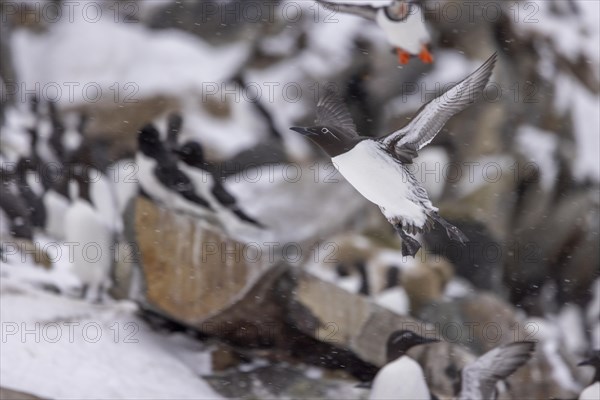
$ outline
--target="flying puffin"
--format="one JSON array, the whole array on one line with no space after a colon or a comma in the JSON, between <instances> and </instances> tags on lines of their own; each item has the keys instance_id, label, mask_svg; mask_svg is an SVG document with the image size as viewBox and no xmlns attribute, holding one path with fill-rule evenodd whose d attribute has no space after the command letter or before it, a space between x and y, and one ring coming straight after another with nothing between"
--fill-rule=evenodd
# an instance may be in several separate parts
<instances>
[{"instance_id":1,"label":"flying puffin","mask_svg":"<svg viewBox=\"0 0 600 400\"><path fill-rule=\"evenodd\" d=\"M385 34L389 43L395 47L398 58L400 64L404 65L408 64L411 57L416 56L424 63L428 64L433 62L433 57L429 50L431 39L424 22L424 17L421 7L412 1L404 0L395 0L387 6L378 8L367 5L360 5L336 3L324 0L316 0L319 4L328 9L360 16L376 22Z\"/></svg>"},{"instance_id":2,"label":"flying puffin","mask_svg":"<svg viewBox=\"0 0 600 400\"><path fill-rule=\"evenodd\" d=\"M323 149L330 157L335 168L368 200L377 205L402 238L402 254L414 256L420 247L420 243L410 236L431 229L436 222L444 227L449 237L463 244L468 240L462 232L439 216L437 208L433 206L426 192L408 167L418 155L418 151L432 140L450 118L473 102L486 86L495 64L496 53L474 72L440 96L425 104L406 126L386 136L379 138L359 136L348 110L337 96L329 90L317 103L317 125L312 127L292 127L291 129L309 138Z\"/></svg>"}]
</instances>

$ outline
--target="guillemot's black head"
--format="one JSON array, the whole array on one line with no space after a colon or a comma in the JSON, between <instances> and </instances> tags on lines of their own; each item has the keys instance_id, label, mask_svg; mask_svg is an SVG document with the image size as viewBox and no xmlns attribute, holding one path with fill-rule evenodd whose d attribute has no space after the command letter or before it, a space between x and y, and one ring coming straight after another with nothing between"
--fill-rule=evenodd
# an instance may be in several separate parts
<instances>
[{"instance_id":1,"label":"guillemot's black head","mask_svg":"<svg viewBox=\"0 0 600 400\"><path fill-rule=\"evenodd\" d=\"M591 366L595 368L594 382L596 382L600 381L600 349L599 349L592 351L592 352L589 358L580 362L577 366Z\"/></svg>"},{"instance_id":2,"label":"guillemot's black head","mask_svg":"<svg viewBox=\"0 0 600 400\"><path fill-rule=\"evenodd\" d=\"M322 148L331 158L349 151L359 142L365 138L359 138L344 130L333 126L314 126L312 127L291 127L290 129L307 137Z\"/></svg>"},{"instance_id":3,"label":"guillemot's black head","mask_svg":"<svg viewBox=\"0 0 600 400\"><path fill-rule=\"evenodd\" d=\"M439 340L426 338L410 330L399 330L394 332L389 336L386 347L387 359L388 362L392 361L404 355L411 348L419 345L439 342Z\"/></svg>"},{"instance_id":4,"label":"guillemot's black head","mask_svg":"<svg viewBox=\"0 0 600 400\"><path fill-rule=\"evenodd\" d=\"M138 137L138 146L139 150L146 156L154 158L158 158L162 156L164 152L163 144L162 144L159 132L153 124L148 124L142 128L139 132Z\"/></svg>"},{"instance_id":5,"label":"guillemot's black head","mask_svg":"<svg viewBox=\"0 0 600 400\"><path fill-rule=\"evenodd\" d=\"M70 179L69 184L69 197L73 200L80 198L80 199L88 202L89 204L94 205L91 197L90 186L92 178L90 176L90 171L94 171L88 165L75 165L70 167L69 172Z\"/></svg>"},{"instance_id":6,"label":"guillemot's black head","mask_svg":"<svg viewBox=\"0 0 600 400\"><path fill-rule=\"evenodd\" d=\"M190 141L185 143L185 144L174 150L175 152L184 163L188 165L200 168L205 166L204 154L202 146L197 142Z\"/></svg>"}]
</instances>

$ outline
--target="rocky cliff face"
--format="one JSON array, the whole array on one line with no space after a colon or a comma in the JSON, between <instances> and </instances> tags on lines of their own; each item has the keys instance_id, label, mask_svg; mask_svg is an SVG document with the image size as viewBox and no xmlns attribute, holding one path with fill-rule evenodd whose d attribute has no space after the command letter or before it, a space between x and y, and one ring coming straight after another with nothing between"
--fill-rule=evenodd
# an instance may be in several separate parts
<instances>
[{"instance_id":1,"label":"rocky cliff face","mask_svg":"<svg viewBox=\"0 0 600 400\"><path fill-rule=\"evenodd\" d=\"M2 159L8 161L29 143L11 118L13 108L27 108L19 88L73 81L98 84L104 95L90 102L77 90L72 101L64 96L56 103L62 116L83 112L91 117L83 136L101 150L104 166L134 153L139 126L177 110L183 117L182 139L195 139L205 145L207 156L243 208L267 225L265 232L233 236L208 222L176 211L140 195L132 199L122 217L124 229L118 240L134 257L116 260L113 277L113 297L136 300L145 316L217 339L214 373L205 378L221 395L235 397L354 397L366 395L350 387L356 379L367 380L384 364L384 342L391 331L403 327L440 336L445 342L410 352L424 367L430 386L442 398L451 398L460 369L476 355L513 340L539 340L534 359L510 378L500 399L574 397L588 377L574 366L587 348L599 345L593 294L598 285L600 214L598 147L600 89L597 10L587 1L447 1L421 1L433 40L434 66L424 66L414 59L407 67L398 67L382 34L373 23L341 14L331 15L311 2L262 2L256 10L263 18L251 19L249 2L133 2L132 24L82 21L60 24L25 19L27 4L18 8L2 27L2 106L9 119L3 126ZM325 82L333 83L348 104L361 134L377 137L402 126L420 106L466 75L493 52L500 54L496 69L483 99L453 118L415 162L413 169L446 219L457 225L472 241L460 248L438 230L424 235L425 246L414 261L400 256L398 239L377 208L362 198L312 146L287 128L313 122L317 97Z\"/></svg>"}]
</instances>

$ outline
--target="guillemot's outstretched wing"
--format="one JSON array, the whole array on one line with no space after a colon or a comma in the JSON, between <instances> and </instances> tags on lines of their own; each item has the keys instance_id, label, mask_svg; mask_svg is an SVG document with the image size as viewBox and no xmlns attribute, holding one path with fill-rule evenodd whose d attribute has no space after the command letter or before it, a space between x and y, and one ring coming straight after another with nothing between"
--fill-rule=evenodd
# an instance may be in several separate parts
<instances>
[{"instance_id":1,"label":"guillemot's outstretched wing","mask_svg":"<svg viewBox=\"0 0 600 400\"><path fill-rule=\"evenodd\" d=\"M374 7L367 5L359 5L349 4L335 3L323 0L315 0L325 8L333 11L340 12L357 15L371 20L375 21L378 9Z\"/></svg>"},{"instance_id":2,"label":"guillemot's outstretched wing","mask_svg":"<svg viewBox=\"0 0 600 400\"><path fill-rule=\"evenodd\" d=\"M459 399L463 400L474 399L495 399L495 386L498 381L505 379L530 359L535 348L535 343L530 341L512 342L511 343L497 347L486 353L464 368L461 375L462 383Z\"/></svg>"},{"instance_id":3,"label":"guillemot's outstretched wing","mask_svg":"<svg viewBox=\"0 0 600 400\"><path fill-rule=\"evenodd\" d=\"M351 136L358 136L354 122L346 106L333 90L328 89L324 96L319 99L317 106L317 124L323 126L332 126L337 127L351 134Z\"/></svg>"},{"instance_id":4,"label":"guillemot's outstretched wing","mask_svg":"<svg viewBox=\"0 0 600 400\"><path fill-rule=\"evenodd\" d=\"M494 53L489 59L476 70L446 92L422 106L409 124L379 140L392 151L405 153L407 148L415 151L420 149L429 143L443 127L449 119L475 101L486 85L490 77L498 55Z\"/></svg>"}]
</instances>

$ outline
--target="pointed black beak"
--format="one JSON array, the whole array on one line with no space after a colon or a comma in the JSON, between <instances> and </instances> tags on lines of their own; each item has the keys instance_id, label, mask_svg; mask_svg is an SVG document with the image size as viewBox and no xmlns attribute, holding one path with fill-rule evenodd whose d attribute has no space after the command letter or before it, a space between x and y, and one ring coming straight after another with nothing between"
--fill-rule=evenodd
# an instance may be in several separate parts
<instances>
[{"instance_id":1,"label":"pointed black beak","mask_svg":"<svg viewBox=\"0 0 600 400\"><path fill-rule=\"evenodd\" d=\"M419 344L423 344L436 343L441 341L439 339L431 338L422 338L422 342Z\"/></svg>"},{"instance_id":2,"label":"pointed black beak","mask_svg":"<svg viewBox=\"0 0 600 400\"><path fill-rule=\"evenodd\" d=\"M367 381L365 382L361 382L355 385L354 387L356 388L367 389L371 389L372 387L373 382L371 381Z\"/></svg>"},{"instance_id":3,"label":"pointed black beak","mask_svg":"<svg viewBox=\"0 0 600 400\"><path fill-rule=\"evenodd\" d=\"M577 366L585 366L592 365L592 364L591 360L584 360L577 364Z\"/></svg>"},{"instance_id":4,"label":"pointed black beak","mask_svg":"<svg viewBox=\"0 0 600 400\"><path fill-rule=\"evenodd\" d=\"M308 136L313 135L313 134L308 128L298 127L291 127L290 129L303 135Z\"/></svg>"}]
</instances>

